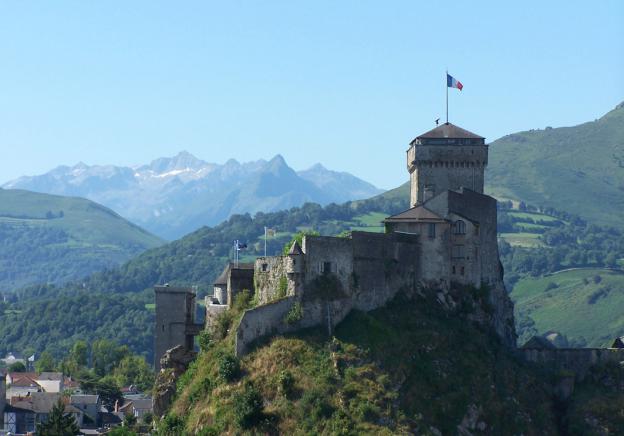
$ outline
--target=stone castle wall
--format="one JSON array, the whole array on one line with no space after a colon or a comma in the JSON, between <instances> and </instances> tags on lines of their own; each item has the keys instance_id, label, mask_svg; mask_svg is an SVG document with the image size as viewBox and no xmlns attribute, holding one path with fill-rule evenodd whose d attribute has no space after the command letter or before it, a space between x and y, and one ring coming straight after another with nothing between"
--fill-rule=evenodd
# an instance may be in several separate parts
<instances>
[{"instance_id":1,"label":"stone castle wall","mask_svg":"<svg viewBox=\"0 0 624 436\"><path fill-rule=\"evenodd\" d=\"M319 326L330 329L334 327L346 317L352 309L367 311L381 307L394 297L399 290L414 290L418 285L418 257L420 253L418 236L412 235L353 232L351 238L305 237L303 244L304 255L298 256L303 262L303 274L286 274L298 285L296 293L246 311L237 329L236 352L240 357L248 352L252 343L264 336L285 333L303 328ZM283 257L272 258L274 263L270 265L263 258L259 259L257 266L262 269L264 263L280 272L271 275L268 270L262 279L256 281L258 294L270 298L283 270L278 270L287 264ZM303 316L298 322L288 324L285 320L286 316L296 303L301 308Z\"/></svg>"},{"instance_id":2,"label":"stone castle wall","mask_svg":"<svg viewBox=\"0 0 624 436\"><path fill-rule=\"evenodd\" d=\"M520 349L519 351L525 360L539 364L553 370L560 371L569 371L574 372L577 378L582 380L592 366L613 363L618 364L624 360L624 349L608 348L604 349L594 348L562 348L560 349Z\"/></svg>"}]
</instances>

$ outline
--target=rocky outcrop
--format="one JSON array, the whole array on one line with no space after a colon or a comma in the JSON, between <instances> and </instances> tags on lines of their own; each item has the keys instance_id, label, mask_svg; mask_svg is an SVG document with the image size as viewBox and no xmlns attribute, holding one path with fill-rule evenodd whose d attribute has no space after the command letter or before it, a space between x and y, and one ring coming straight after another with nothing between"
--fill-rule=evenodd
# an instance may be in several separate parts
<instances>
[{"instance_id":1,"label":"rocky outcrop","mask_svg":"<svg viewBox=\"0 0 624 436\"><path fill-rule=\"evenodd\" d=\"M160 361L161 366L161 370L157 376L155 384L153 410L155 416L160 417L164 415L173 401L176 391L176 381L186 370L191 362L195 359L197 353L189 350L180 345L166 351Z\"/></svg>"}]
</instances>

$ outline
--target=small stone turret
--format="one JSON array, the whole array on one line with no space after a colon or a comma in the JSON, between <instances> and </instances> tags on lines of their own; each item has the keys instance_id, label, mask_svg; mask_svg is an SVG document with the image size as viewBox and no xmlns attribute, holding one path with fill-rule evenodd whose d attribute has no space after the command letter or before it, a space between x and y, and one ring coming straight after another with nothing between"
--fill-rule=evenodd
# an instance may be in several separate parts
<instances>
[{"instance_id":1,"label":"small stone turret","mask_svg":"<svg viewBox=\"0 0 624 436\"><path fill-rule=\"evenodd\" d=\"M288 262L286 270L287 274L299 274L303 272L303 252L299 244L296 240L292 245L288 253Z\"/></svg>"},{"instance_id":2,"label":"small stone turret","mask_svg":"<svg viewBox=\"0 0 624 436\"><path fill-rule=\"evenodd\" d=\"M410 205L415 206L423 203L445 190L458 190L463 187L479 193L483 193L484 187L484 173L488 158L488 147L484 138L450 123L445 123L419 136L412 141L407 152L407 167L410 174L411 191L410 200Z\"/></svg>"}]
</instances>

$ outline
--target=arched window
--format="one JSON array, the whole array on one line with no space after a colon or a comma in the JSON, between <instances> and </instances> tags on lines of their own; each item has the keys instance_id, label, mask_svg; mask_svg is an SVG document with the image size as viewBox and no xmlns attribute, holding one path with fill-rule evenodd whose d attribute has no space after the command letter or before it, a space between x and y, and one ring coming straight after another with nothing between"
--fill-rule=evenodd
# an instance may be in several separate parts
<instances>
[{"instance_id":1,"label":"arched window","mask_svg":"<svg viewBox=\"0 0 624 436\"><path fill-rule=\"evenodd\" d=\"M464 221L462 220L457 220L454 224L454 234L460 235L461 234L465 234L466 232L466 226Z\"/></svg>"}]
</instances>

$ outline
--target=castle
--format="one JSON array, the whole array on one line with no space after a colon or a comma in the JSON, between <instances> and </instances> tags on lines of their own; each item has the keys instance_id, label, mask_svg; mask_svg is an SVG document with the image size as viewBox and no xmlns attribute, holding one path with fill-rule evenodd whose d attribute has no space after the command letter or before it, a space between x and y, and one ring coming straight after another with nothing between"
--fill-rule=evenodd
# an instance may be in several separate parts
<instances>
[{"instance_id":1,"label":"castle","mask_svg":"<svg viewBox=\"0 0 624 436\"><path fill-rule=\"evenodd\" d=\"M254 264L229 264L215 282L213 294L206 300L206 317L208 325L232 304L237 293L247 288L255 293L256 307L246 311L237 330L236 341L236 355L245 355L256 338L318 325L331 329L353 309L368 311L382 306L401 290L436 289L442 297L453 286L487 287L492 314L490 323L503 342L513 348L516 338L513 323L513 306L504 288L498 253L496 227L497 212L495 199L484 194L484 173L488 160L488 147L484 138L450 123L445 123L415 138L407 151L407 169L410 175L410 209L384 219L385 233L353 232L347 237L305 236L301 245L295 241L286 256L258 257ZM193 291L166 287L156 287L157 322L155 351L157 358L167 349L179 344L185 344L197 329L188 305ZM169 308L178 306L185 312L172 320L168 310L159 311L158 307ZM177 304L167 299L176 294L180 300Z\"/></svg>"}]
</instances>

